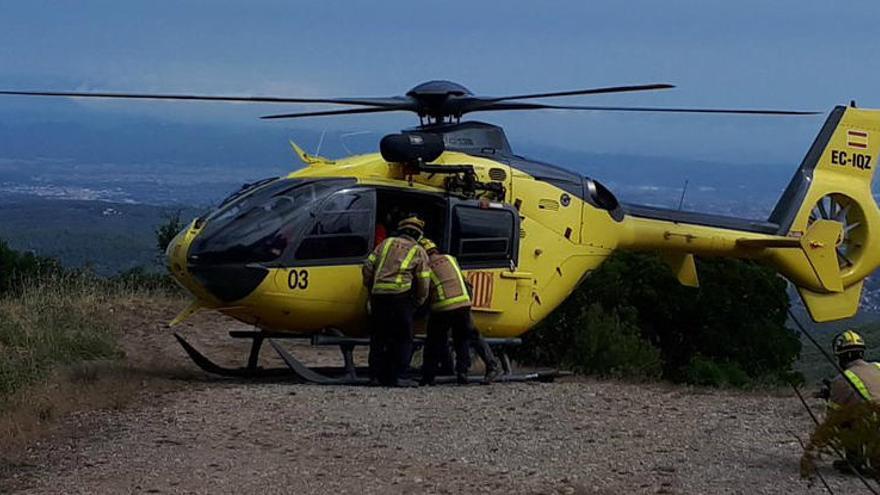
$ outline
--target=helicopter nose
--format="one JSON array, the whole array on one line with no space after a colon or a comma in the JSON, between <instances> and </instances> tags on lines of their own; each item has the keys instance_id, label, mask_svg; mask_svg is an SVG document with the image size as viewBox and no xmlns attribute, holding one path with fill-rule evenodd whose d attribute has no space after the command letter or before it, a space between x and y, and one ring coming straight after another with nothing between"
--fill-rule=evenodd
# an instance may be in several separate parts
<instances>
[{"instance_id":1,"label":"helicopter nose","mask_svg":"<svg viewBox=\"0 0 880 495\"><path fill-rule=\"evenodd\" d=\"M225 303L230 303L244 298L256 289L268 274L269 270L259 265L242 262L221 262L202 252L198 245L193 245L196 236L187 236L190 226L180 232L169 244L166 250L166 260L169 271L179 284L198 297L207 294Z\"/></svg>"},{"instance_id":2,"label":"helicopter nose","mask_svg":"<svg viewBox=\"0 0 880 495\"><path fill-rule=\"evenodd\" d=\"M205 263L201 262L197 256L189 256L187 266L187 270L194 280L206 291L224 303L229 303L243 299L250 294L261 284L270 271L263 267L254 265Z\"/></svg>"}]
</instances>

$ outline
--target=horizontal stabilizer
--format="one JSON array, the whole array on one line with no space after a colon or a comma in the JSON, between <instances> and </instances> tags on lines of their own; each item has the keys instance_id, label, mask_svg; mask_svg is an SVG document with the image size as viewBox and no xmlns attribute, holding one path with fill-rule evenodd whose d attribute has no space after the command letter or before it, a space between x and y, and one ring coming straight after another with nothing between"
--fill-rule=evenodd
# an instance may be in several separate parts
<instances>
[{"instance_id":1,"label":"horizontal stabilizer","mask_svg":"<svg viewBox=\"0 0 880 495\"><path fill-rule=\"evenodd\" d=\"M817 322L827 322L852 317L857 313L859 306L863 284L863 280L848 287L843 292L833 293L818 293L802 288L797 288L807 309L813 320Z\"/></svg>"}]
</instances>

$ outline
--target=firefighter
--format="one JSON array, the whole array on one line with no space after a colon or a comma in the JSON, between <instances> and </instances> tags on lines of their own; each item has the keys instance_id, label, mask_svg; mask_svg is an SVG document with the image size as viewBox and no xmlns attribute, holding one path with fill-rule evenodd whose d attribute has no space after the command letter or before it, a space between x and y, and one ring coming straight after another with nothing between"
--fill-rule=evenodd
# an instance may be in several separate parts
<instances>
[{"instance_id":1,"label":"firefighter","mask_svg":"<svg viewBox=\"0 0 880 495\"><path fill-rule=\"evenodd\" d=\"M859 403L863 400L878 402L880 398L880 363L864 361L865 347L864 339L858 334L850 329L836 336L832 344L833 352L837 356L839 365L844 371L845 376L838 376L831 382L829 397L829 408L836 409L845 406ZM850 385L848 381L855 385L855 389Z\"/></svg>"},{"instance_id":2,"label":"firefighter","mask_svg":"<svg viewBox=\"0 0 880 495\"><path fill-rule=\"evenodd\" d=\"M371 381L390 386L413 386L417 384L407 379L412 351L413 316L417 308L424 304L429 294L430 284L430 274L426 253L418 241L422 237L425 222L415 215L410 215L399 222L395 234L387 238L369 255L362 268L363 280L370 293L370 309L372 324L369 361Z\"/></svg>"},{"instance_id":3,"label":"firefighter","mask_svg":"<svg viewBox=\"0 0 880 495\"><path fill-rule=\"evenodd\" d=\"M467 374L470 365L470 346L473 346L485 364L487 382L493 381L499 373L499 366L490 349L474 326L471 314L471 300L464 277L454 257L440 253L435 243L424 237L420 242L428 254L431 280L430 304L431 314L429 319L422 372L422 385L433 385L438 364L446 353L450 327L455 349L455 370L458 383L463 384L468 383Z\"/></svg>"},{"instance_id":4,"label":"firefighter","mask_svg":"<svg viewBox=\"0 0 880 495\"><path fill-rule=\"evenodd\" d=\"M832 350L837 357L840 368L844 370L843 375L839 375L831 382L828 394L828 406L831 411L866 401L880 402L880 363L864 361L864 356L866 347L863 339L856 331L848 330L837 335L832 344ZM860 470L864 470L864 460L859 451L846 451L847 461L836 461L833 466L842 471L849 471L850 464Z\"/></svg>"}]
</instances>

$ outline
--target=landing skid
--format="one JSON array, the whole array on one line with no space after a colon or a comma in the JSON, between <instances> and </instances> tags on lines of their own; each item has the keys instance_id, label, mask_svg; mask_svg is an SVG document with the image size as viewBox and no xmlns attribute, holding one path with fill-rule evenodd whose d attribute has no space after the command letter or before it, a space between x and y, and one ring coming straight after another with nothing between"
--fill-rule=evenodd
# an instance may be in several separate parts
<instances>
[{"instance_id":1,"label":"landing skid","mask_svg":"<svg viewBox=\"0 0 880 495\"><path fill-rule=\"evenodd\" d=\"M355 347L369 345L369 339L321 335L307 337L263 331L231 331L231 338L250 339L252 343L246 367L235 368L220 366L208 358L175 332L174 336L187 354L198 367L209 373L221 376L241 378L293 378L299 382L326 385L369 385L368 372L367 367L357 367L354 362L353 351ZM342 352L344 367L309 367L293 356L286 348L279 344L278 339L309 339L312 345L321 345L338 346ZM527 373L514 373L505 348L521 343L519 339L486 339L501 359L503 373L494 380L500 382L520 382L531 381L552 382L556 377L568 375L552 368ZM266 339L285 364L287 368L263 368L259 366L259 352ZM437 384L456 383L456 377L442 374L434 379ZM484 377L477 375L470 375L467 383L484 383ZM416 337L415 342L416 349L424 344L424 340ZM414 378L418 379L418 373L414 373Z\"/></svg>"}]
</instances>

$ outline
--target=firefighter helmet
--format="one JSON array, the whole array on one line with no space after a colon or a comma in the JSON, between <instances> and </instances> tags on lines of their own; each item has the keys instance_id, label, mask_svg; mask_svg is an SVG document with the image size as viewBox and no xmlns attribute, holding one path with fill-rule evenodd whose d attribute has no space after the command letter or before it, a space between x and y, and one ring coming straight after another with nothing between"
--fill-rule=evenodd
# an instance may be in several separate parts
<instances>
[{"instance_id":1,"label":"firefighter helmet","mask_svg":"<svg viewBox=\"0 0 880 495\"><path fill-rule=\"evenodd\" d=\"M398 229L410 229L418 231L419 234L422 234L425 226L425 222L416 215L411 215L402 219L398 224Z\"/></svg>"},{"instance_id":2,"label":"firefighter helmet","mask_svg":"<svg viewBox=\"0 0 880 495\"><path fill-rule=\"evenodd\" d=\"M863 339L859 334L852 330L847 330L837 335L834 340L832 347L835 355L840 355L852 351L864 351L866 346Z\"/></svg>"},{"instance_id":3,"label":"firefighter helmet","mask_svg":"<svg viewBox=\"0 0 880 495\"><path fill-rule=\"evenodd\" d=\"M426 237L422 237L419 241L419 244L424 248L427 253L433 250L437 252L438 248L437 245L430 239Z\"/></svg>"}]
</instances>

